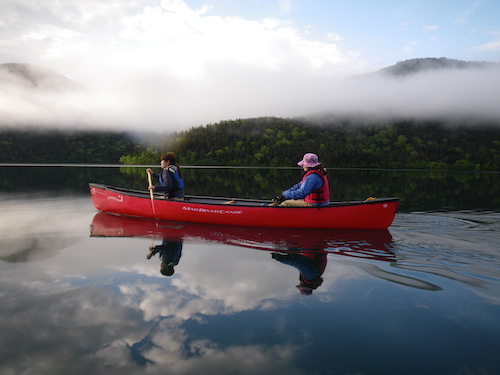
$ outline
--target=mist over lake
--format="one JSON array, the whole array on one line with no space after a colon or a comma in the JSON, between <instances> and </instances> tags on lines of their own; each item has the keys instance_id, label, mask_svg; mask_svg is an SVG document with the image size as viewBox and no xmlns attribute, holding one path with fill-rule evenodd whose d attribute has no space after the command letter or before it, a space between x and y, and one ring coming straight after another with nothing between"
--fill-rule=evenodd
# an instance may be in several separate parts
<instances>
[{"instance_id":1,"label":"mist over lake","mask_svg":"<svg viewBox=\"0 0 500 375\"><path fill-rule=\"evenodd\" d=\"M500 68L498 63L468 62L442 58L424 58L402 61L380 70L357 72L347 76L338 76L335 70L316 70L303 72L295 69L278 71L246 64L231 64L224 68L210 64L204 70L203 75L194 79L180 78L167 69L115 69L104 77L87 77L85 81L75 81L47 67L24 64L0 64L0 127L14 128L25 127L37 129L44 127L66 130L97 130L167 132L182 131L193 127L225 120L270 116L285 118L335 116L375 119L382 122L397 119L434 120L452 123L469 119L473 123L491 122L497 124L500 120Z\"/></svg>"}]
</instances>

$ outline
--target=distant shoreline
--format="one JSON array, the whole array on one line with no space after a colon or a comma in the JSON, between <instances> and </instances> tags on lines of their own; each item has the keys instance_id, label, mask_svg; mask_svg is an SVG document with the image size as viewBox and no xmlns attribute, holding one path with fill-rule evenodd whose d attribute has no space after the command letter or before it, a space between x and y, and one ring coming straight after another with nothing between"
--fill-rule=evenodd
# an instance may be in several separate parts
<instances>
[{"instance_id":1,"label":"distant shoreline","mask_svg":"<svg viewBox=\"0 0 500 375\"><path fill-rule=\"evenodd\" d=\"M129 168L145 168L158 167L158 165L136 165L114 164L99 164L77 163L0 163L0 167L64 167L99 168L119 168L124 167ZM400 168L361 168L331 167L327 170L341 170L364 171L403 171L426 172L438 172L469 173L492 174L498 174L500 171L487 171L465 170L443 169L422 169ZM268 170L295 169L302 169L299 167L287 167L237 166L202 165L201 165L180 165L181 168L188 169L264 169Z\"/></svg>"}]
</instances>

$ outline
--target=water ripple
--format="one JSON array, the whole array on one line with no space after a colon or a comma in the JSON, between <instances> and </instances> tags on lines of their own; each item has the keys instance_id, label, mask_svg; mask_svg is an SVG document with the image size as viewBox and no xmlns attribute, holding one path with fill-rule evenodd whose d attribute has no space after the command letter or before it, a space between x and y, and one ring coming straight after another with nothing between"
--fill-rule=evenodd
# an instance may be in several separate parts
<instances>
[{"instance_id":1,"label":"water ripple","mask_svg":"<svg viewBox=\"0 0 500 375\"><path fill-rule=\"evenodd\" d=\"M500 282L500 240L499 236L500 222L500 214L496 212L484 211L456 211L458 212L434 213L427 212L406 214L399 214L391 230L393 237L393 249L399 261L394 266L405 270L421 272L431 275L436 275L475 287L484 288L486 283Z\"/></svg>"}]
</instances>

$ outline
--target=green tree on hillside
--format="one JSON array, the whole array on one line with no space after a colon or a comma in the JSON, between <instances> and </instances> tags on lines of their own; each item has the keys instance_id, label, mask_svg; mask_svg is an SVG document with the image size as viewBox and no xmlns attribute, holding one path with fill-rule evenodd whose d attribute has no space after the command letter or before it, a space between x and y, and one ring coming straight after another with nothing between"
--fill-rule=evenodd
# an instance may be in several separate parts
<instances>
[{"instance_id":1,"label":"green tree on hillside","mask_svg":"<svg viewBox=\"0 0 500 375\"><path fill-rule=\"evenodd\" d=\"M163 140L159 140L149 146L155 150L170 150L177 153L182 164L203 165L268 166L272 167L295 166L305 152L315 152L319 154L322 162L329 167L384 168L500 170L500 158L498 145L500 137L500 130L498 126L485 125L481 126L448 126L439 122L394 121L380 124L355 123L351 120L339 120L319 126L306 121L267 117L243 120L223 121L176 133ZM140 159L122 159L132 162Z\"/></svg>"}]
</instances>

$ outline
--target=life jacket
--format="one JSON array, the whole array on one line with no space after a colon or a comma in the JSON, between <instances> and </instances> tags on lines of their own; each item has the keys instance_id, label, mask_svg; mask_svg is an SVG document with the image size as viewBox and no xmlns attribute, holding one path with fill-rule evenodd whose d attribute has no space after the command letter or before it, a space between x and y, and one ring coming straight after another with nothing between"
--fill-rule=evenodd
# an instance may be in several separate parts
<instances>
[{"instance_id":1,"label":"life jacket","mask_svg":"<svg viewBox=\"0 0 500 375\"><path fill-rule=\"evenodd\" d=\"M306 172L301 180L303 181L311 174L315 173L319 175L322 179L323 183L320 189L315 190L303 199L309 203L313 204L317 204L319 205L328 201L329 201L329 186L327 176L322 173L318 170L313 169Z\"/></svg>"},{"instance_id":2,"label":"life jacket","mask_svg":"<svg viewBox=\"0 0 500 375\"><path fill-rule=\"evenodd\" d=\"M178 168L174 165L170 166L169 165L168 171L172 173L173 175L174 180L179 190L184 188L184 182L178 171Z\"/></svg>"},{"instance_id":3,"label":"life jacket","mask_svg":"<svg viewBox=\"0 0 500 375\"><path fill-rule=\"evenodd\" d=\"M175 165L170 165L167 169L168 172L172 174L174 183L175 184L177 189L182 190L184 187L184 182L182 178L179 174L178 169ZM159 181L162 185L166 183L167 182L163 181L162 174L160 174L159 177Z\"/></svg>"},{"instance_id":4,"label":"life jacket","mask_svg":"<svg viewBox=\"0 0 500 375\"><path fill-rule=\"evenodd\" d=\"M299 279L302 285L310 288L315 289L322 284L323 280L321 276L324 272L327 264L327 252L323 251L313 250L315 251L305 251L300 255L307 257L310 263L310 266L315 268L317 272L316 277L311 280L305 278L303 274L300 274Z\"/></svg>"}]
</instances>

